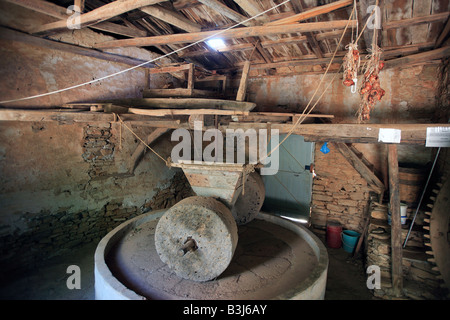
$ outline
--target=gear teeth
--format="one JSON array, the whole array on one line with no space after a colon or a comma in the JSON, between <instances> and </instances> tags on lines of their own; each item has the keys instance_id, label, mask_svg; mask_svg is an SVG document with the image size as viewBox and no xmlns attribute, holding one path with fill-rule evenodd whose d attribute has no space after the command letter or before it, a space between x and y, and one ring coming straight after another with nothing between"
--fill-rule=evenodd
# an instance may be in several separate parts
<instances>
[{"instance_id":1,"label":"gear teeth","mask_svg":"<svg viewBox=\"0 0 450 320\"><path fill-rule=\"evenodd\" d=\"M435 184L434 188L433 188L429 197L430 202L426 205L426 209L424 210L425 216L423 220L424 224L422 226L423 229L424 245L426 249L425 253L429 256L426 260L432 265L431 270L436 272L435 279L439 282L439 286L442 288L448 289L447 285L444 281L444 279L438 266L437 265L435 255L433 250L430 230L430 226L432 218L433 210L435 202L445 182L442 178L441 181ZM450 293L448 296L450 297Z\"/></svg>"}]
</instances>

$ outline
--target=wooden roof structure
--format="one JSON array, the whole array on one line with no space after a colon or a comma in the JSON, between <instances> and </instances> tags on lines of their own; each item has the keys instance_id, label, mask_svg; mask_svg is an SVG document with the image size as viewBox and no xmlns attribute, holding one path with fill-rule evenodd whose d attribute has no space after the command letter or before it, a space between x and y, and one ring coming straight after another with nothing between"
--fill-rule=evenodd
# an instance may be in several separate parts
<instances>
[{"instance_id":1,"label":"wooden roof structure","mask_svg":"<svg viewBox=\"0 0 450 320\"><path fill-rule=\"evenodd\" d=\"M379 34L379 45L383 49L385 61L401 58L400 62L413 63L437 59L449 54L446 50L437 51L445 42L449 33L449 0L306 0L172 0L74 0L56 0L52 2L41 0L4 0L46 14L55 18L55 22L44 24L31 33L43 37L67 30L67 7L74 4L81 8L80 22L82 27L88 27L114 36L116 40L97 43L94 47L99 51L120 47L140 47L166 54L177 51L169 56L175 62L188 62L210 71L221 73L241 71L247 60L251 61L251 67L259 75L283 76L307 72L322 72L335 50L347 24L347 31L337 51L336 63L340 63L346 51L346 45L356 38L357 30L361 31L371 12L371 5L379 2L381 23ZM224 39L225 47L215 50L201 40L214 34L222 30L220 37ZM360 50L365 53L370 46L370 27L358 43ZM349 18L356 3L357 15ZM187 45L191 47L180 50Z\"/></svg>"}]
</instances>

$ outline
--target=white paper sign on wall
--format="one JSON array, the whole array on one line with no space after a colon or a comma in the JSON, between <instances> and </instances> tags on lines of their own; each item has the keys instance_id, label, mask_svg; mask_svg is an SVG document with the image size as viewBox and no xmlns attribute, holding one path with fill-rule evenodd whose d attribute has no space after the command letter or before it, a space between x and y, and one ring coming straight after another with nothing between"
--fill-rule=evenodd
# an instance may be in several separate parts
<instances>
[{"instance_id":1,"label":"white paper sign on wall","mask_svg":"<svg viewBox=\"0 0 450 320\"><path fill-rule=\"evenodd\" d=\"M450 147L450 127L428 127L427 129L426 140L426 147Z\"/></svg>"},{"instance_id":2,"label":"white paper sign on wall","mask_svg":"<svg viewBox=\"0 0 450 320\"><path fill-rule=\"evenodd\" d=\"M401 139L401 131L400 129L380 128L379 131L378 142L391 143L400 143Z\"/></svg>"}]
</instances>

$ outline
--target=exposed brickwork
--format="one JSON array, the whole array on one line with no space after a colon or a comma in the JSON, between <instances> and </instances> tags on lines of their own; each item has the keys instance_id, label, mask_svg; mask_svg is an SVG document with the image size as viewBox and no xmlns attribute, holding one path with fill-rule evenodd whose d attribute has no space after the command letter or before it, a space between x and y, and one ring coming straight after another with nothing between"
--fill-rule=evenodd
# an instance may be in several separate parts
<instances>
[{"instance_id":1,"label":"exposed brickwork","mask_svg":"<svg viewBox=\"0 0 450 320\"><path fill-rule=\"evenodd\" d=\"M84 130L84 138L82 158L91 165L88 173L91 178L100 177L107 174L107 168L114 164L114 151L115 145L110 141L111 135L111 124L99 124L97 125L88 125Z\"/></svg>"}]
</instances>

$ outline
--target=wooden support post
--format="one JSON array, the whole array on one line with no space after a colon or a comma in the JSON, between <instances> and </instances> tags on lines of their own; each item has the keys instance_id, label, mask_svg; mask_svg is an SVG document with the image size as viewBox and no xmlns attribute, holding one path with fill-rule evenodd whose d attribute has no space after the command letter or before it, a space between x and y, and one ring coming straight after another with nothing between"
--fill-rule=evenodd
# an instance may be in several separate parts
<instances>
[{"instance_id":1,"label":"wooden support post","mask_svg":"<svg viewBox=\"0 0 450 320\"><path fill-rule=\"evenodd\" d=\"M85 5L85 0L74 0L74 6L76 7L75 10L77 9L78 6L79 12L79 13L83 13Z\"/></svg>"},{"instance_id":2,"label":"wooden support post","mask_svg":"<svg viewBox=\"0 0 450 320\"><path fill-rule=\"evenodd\" d=\"M189 89L193 89L194 87L194 64L190 63L189 66L188 73L187 88Z\"/></svg>"},{"instance_id":3,"label":"wooden support post","mask_svg":"<svg viewBox=\"0 0 450 320\"><path fill-rule=\"evenodd\" d=\"M389 184L390 190L390 201L391 223L391 264L392 284L395 296L399 296L402 294L403 284L402 257L401 220L400 204L399 185L398 157L397 154L397 145L393 144L389 144L388 149Z\"/></svg>"},{"instance_id":4,"label":"wooden support post","mask_svg":"<svg viewBox=\"0 0 450 320\"><path fill-rule=\"evenodd\" d=\"M243 70L241 79L237 95L236 100L239 101L244 101L245 99L246 92L247 86L247 81L250 68L250 61L246 60L245 63Z\"/></svg>"},{"instance_id":5,"label":"wooden support post","mask_svg":"<svg viewBox=\"0 0 450 320\"><path fill-rule=\"evenodd\" d=\"M444 28L439 36L436 41L435 44L434 48L436 49L440 47L446 39L450 32L450 19L449 17L446 23Z\"/></svg>"}]
</instances>

